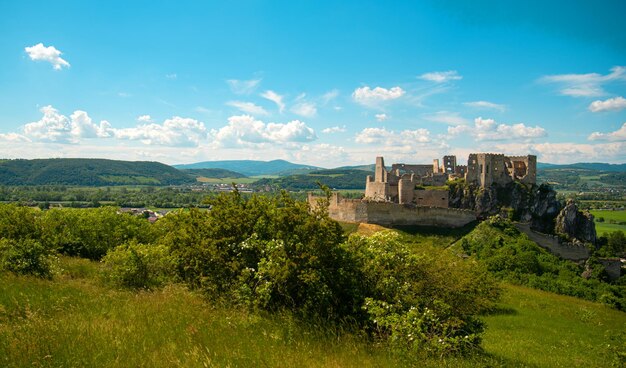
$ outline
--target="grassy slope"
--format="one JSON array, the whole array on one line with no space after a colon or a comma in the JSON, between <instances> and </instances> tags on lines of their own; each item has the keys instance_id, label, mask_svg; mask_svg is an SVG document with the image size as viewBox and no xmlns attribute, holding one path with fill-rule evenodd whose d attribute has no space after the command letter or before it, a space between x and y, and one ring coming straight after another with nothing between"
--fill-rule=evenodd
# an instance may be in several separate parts
<instances>
[{"instance_id":1,"label":"grassy slope","mask_svg":"<svg viewBox=\"0 0 626 368\"><path fill-rule=\"evenodd\" d=\"M609 367L616 363L616 352L619 348L624 353L626 341L626 313L615 310L599 304L572 297L564 296L524 287L507 285L500 307L502 313L485 317L488 328L484 340L484 347L486 351L508 361L521 362L528 366L563 367Z\"/></svg>"},{"instance_id":2,"label":"grassy slope","mask_svg":"<svg viewBox=\"0 0 626 368\"><path fill-rule=\"evenodd\" d=\"M92 278L68 277L55 281L0 275L0 367L47 366L108 367L144 367L260 366L395 366L383 350L363 342L360 338L347 334L337 337L330 331L300 326L287 316L263 317L235 309L215 308L196 295L181 287L173 286L157 292L122 292L108 289ZM76 264L88 262L81 260L70 260Z\"/></svg>"},{"instance_id":3,"label":"grassy slope","mask_svg":"<svg viewBox=\"0 0 626 368\"><path fill-rule=\"evenodd\" d=\"M624 349L624 337L617 334L626 330L626 314L595 303L526 288L506 285L499 313L484 317L488 327L484 339L485 354L465 359L407 361L386 351L383 347L349 333L299 324L287 315L272 316L252 314L242 310L216 307L180 286L172 286L160 291L139 293L112 290L101 284L97 276L99 264L80 259L62 258L63 274L52 281L0 274L0 366L14 367L37 366L92 366L97 367L146 366L154 367L247 366L359 367L434 366L472 367L479 366L529 366L534 367L609 366L615 362L616 349Z\"/></svg>"}]
</instances>

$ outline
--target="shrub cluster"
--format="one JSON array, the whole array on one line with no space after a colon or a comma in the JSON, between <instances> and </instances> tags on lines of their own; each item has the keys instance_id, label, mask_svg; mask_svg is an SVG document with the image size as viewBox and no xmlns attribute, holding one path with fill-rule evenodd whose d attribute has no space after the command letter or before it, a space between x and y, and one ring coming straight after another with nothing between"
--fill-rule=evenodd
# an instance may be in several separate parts
<instances>
[{"instance_id":1,"label":"shrub cluster","mask_svg":"<svg viewBox=\"0 0 626 368\"><path fill-rule=\"evenodd\" d=\"M0 204L0 269L20 274L30 274L42 277L51 277L57 253L76 255L98 261L110 250L129 241L135 241L149 243L155 240L153 229L146 220L127 214L119 214L115 208L109 207L94 209L56 209L47 211L10 204Z\"/></svg>"},{"instance_id":2,"label":"shrub cluster","mask_svg":"<svg viewBox=\"0 0 626 368\"><path fill-rule=\"evenodd\" d=\"M626 291L619 280L613 284L607 283L606 275L596 258L592 257L587 263L589 278L582 278L584 270L583 266L558 258L540 247L526 236L518 231L509 220L497 216L489 219L478 225L475 230L461 240L461 246L466 253L474 256L487 266L489 271L500 279L556 293L578 297L594 301L599 301L621 310L626 309Z\"/></svg>"},{"instance_id":3,"label":"shrub cluster","mask_svg":"<svg viewBox=\"0 0 626 368\"><path fill-rule=\"evenodd\" d=\"M175 262L167 247L162 245L149 245L137 243L136 241L132 241L110 250L103 259L105 266L103 277L112 284L120 287L137 288L144 288L148 289L161 287L165 284L174 280Z\"/></svg>"},{"instance_id":4,"label":"shrub cluster","mask_svg":"<svg viewBox=\"0 0 626 368\"><path fill-rule=\"evenodd\" d=\"M490 308L498 296L498 287L485 268L474 262L467 262L444 250L427 247L416 251L408 248L394 232L384 232L368 238L356 235L346 239L339 224L328 217L324 205L311 209L306 202L295 201L287 194L273 198L254 196L245 198L234 192L210 199L211 211L192 209L179 211L158 222L158 244L169 249L175 262L176 276L191 286L202 290L213 299L270 311L287 310L303 319L339 323L348 322L402 351L427 352L434 354L466 353L478 347L483 326L475 315ZM111 253L125 260L138 258L129 254L129 248ZM104 260L107 265L114 260L107 255ZM135 265L118 269L135 269Z\"/></svg>"},{"instance_id":5,"label":"shrub cluster","mask_svg":"<svg viewBox=\"0 0 626 368\"><path fill-rule=\"evenodd\" d=\"M47 211L0 205L0 264L6 270L43 276L49 275L49 258L58 252L103 261L104 278L115 286L133 288L156 288L168 282L180 281L216 300L273 312L285 310L304 320L338 324L356 327L402 351L437 354L466 353L479 346L483 326L476 316L491 307L498 295L498 288L485 268L475 262L467 262L447 251L426 246L411 250L394 232L384 232L368 238L356 235L346 238L340 225L329 217L323 204L312 209L306 202L297 201L285 193L275 197L254 196L244 197L236 191L209 199L210 210L184 209L171 214L152 225L143 219L117 213L113 208Z\"/></svg>"}]
</instances>

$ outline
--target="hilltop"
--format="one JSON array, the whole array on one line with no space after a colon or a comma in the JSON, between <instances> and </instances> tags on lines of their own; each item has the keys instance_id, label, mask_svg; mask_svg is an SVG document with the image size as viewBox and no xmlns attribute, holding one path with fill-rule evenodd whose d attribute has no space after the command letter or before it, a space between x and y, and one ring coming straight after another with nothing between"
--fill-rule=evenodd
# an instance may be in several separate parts
<instances>
[{"instance_id":1,"label":"hilltop","mask_svg":"<svg viewBox=\"0 0 626 368\"><path fill-rule=\"evenodd\" d=\"M21 159L0 161L0 185L66 185L89 186L140 185L176 185L195 182L194 177L172 167L158 162L139 161L135 162L100 159L70 158L57 158L53 159L37 159L29 160Z\"/></svg>"}]
</instances>

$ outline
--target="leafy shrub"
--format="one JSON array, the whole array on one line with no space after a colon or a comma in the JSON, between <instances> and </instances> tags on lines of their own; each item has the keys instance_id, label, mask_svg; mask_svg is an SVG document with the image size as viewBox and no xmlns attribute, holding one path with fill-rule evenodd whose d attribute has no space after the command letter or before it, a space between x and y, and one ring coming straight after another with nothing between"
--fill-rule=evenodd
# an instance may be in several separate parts
<instances>
[{"instance_id":1,"label":"leafy shrub","mask_svg":"<svg viewBox=\"0 0 626 368\"><path fill-rule=\"evenodd\" d=\"M42 219L42 240L48 247L57 249L62 253L73 256L78 256L94 260L99 260L110 250L132 239L142 243L149 243L155 240L150 223L144 219L125 213L118 213L115 207L103 207L95 209L55 209L46 211Z\"/></svg>"},{"instance_id":2,"label":"leafy shrub","mask_svg":"<svg viewBox=\"0 0 626 368\"><path fill-rule=\"evenodd\" d=\"M39 239L41 234L40 218L42 213L40 210L13 204L0 204L0 237L10 239Z\"/></svg>"},{"instance_id":3,"label":"leafy shrub","mask_svg":"<svg viewBox=\"0 0 626 368\"><path fill-rule=\"evenodd\" d=\"M0 269L23 275L33 275L45 278L51 278L53 271L53 265L56 258L53 252L46 248L37 240L26 238L24 239L0 239Z\"/></svg>"},{"instance_id":4,"label":"leafy shrub","mask_svg":"<svg viewBox=\"0 0 626 368\"><path fill-rule=\"evenodd\" d=\"M493 307L500 292L494 280L479 264L466 262L447 251L429 247L412 250L402 243L397 233L386 231L367 237L352 234L346 246L355 257L362 271L367 297L363 307L367 314L370 327L379 337L388 338L392 345L402 350L425 351L435 354L466 353L479 346L483 324L474 316Z\"/></svg>"},{"instance_id":5,"label":"leafy shrub","mask_svg":"<svg viewBox=\"0 0 626 368\"><path fill-rule=\"evenodd\" d=\"M159 287L168 282L173 280L175 269L175 263L168 248L163 245L149 245L132 242L119 246L108 252L106 256L102 260L104 264L104 278L113 285L121 287L151 289Z\"/></svg>"},{"instance_id":6,"label":"leafy shrub","mask_svg":"<svg viewBox=\"0 0 626 368\"><path fill-rule=\"evenodd\" d=\"M333 320L350 317L359 312L358 277L353 277L354 270L345 251L340 246L344 238L342 228L322 212L310 211L308 203L296 201L286 194L275 198L252 196L246 199L236 192L221 195L211 200L212 209L208 212L192 209L169 215L157 224L163 236L162 243L171 248L178 261L177 270L180 277L194 287L199 287L213 297L242 303L268 310L278 310L286 308L298 315Z\"/></svg>"}]
</instances>

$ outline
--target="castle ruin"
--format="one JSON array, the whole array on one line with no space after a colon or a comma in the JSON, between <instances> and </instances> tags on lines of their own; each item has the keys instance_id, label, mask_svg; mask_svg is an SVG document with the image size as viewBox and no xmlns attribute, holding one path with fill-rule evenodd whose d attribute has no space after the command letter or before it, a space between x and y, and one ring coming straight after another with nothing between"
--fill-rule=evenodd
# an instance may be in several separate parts
<instances>
[{"instance_id":1,"label":"castle ruin","mask_svg":"<svg viewBox=\"0 0 626 368\"><path fill-rule=\"evenodd\" d=\"M532 155L522 156L506 156L502 154L480 153L474 153L469 155L468 160L467 171L465 175L465 180L469 183L474 183L486 188L492 184L505 185L514 181L518 181L524 184L536 184L536 156Z\"/></svg>"},{"instance_id":2,"label":"castle ruin","mask_svg":"<svg viewBox=\"0 0 626 368\"><path fill-rule=\"evenodd\" d=\"M467 182L484 188L493 185L505 185L514 181L518 181L524 184L536 184L536 156L506 156L502 154L482 153L471 153L468 159L468 165L457 165L456 155L445 155L440 165L439 159L434 159L432 164L407 164L399 163L391 165L391 171L386 169L383 157L377 157L374 176L367 176L364 199L354 200L344 199L337 193L333 193L329 206L329 215L337 221L373 223L384 225L420 225L450 227L462 226L477 219L474 211L449 208L449 193L445 185L447 181L462 178ZM309 194L309 203L313 206L317 205L317 198Z\"/></svg>"},{"instance_id":3,"label":"castle ruin","mask_svg":"<svg viewBox=\"0 0 626 368\"><path fill-rule=\"evenodd\" d=\"M436 158L431 165L393 164L390 171L386 170L383 157L377 157L374 177L368 176L366 182L365 199L371 201L383 201L404 204L412 203L419 206L448 207L448 195L447 190L423 189L427 186L433 187L442 186L449 180L463 178L469 183L485 187L495 184L504 185L514 181L518 181L525 184L536 184L536 156L532 155L524 156L506 156L502 154L482 153L471 153L468 159L468 165L457 165L456 156L451 155L443 157L442 166Z\"/></svg>"}]
</instances>

